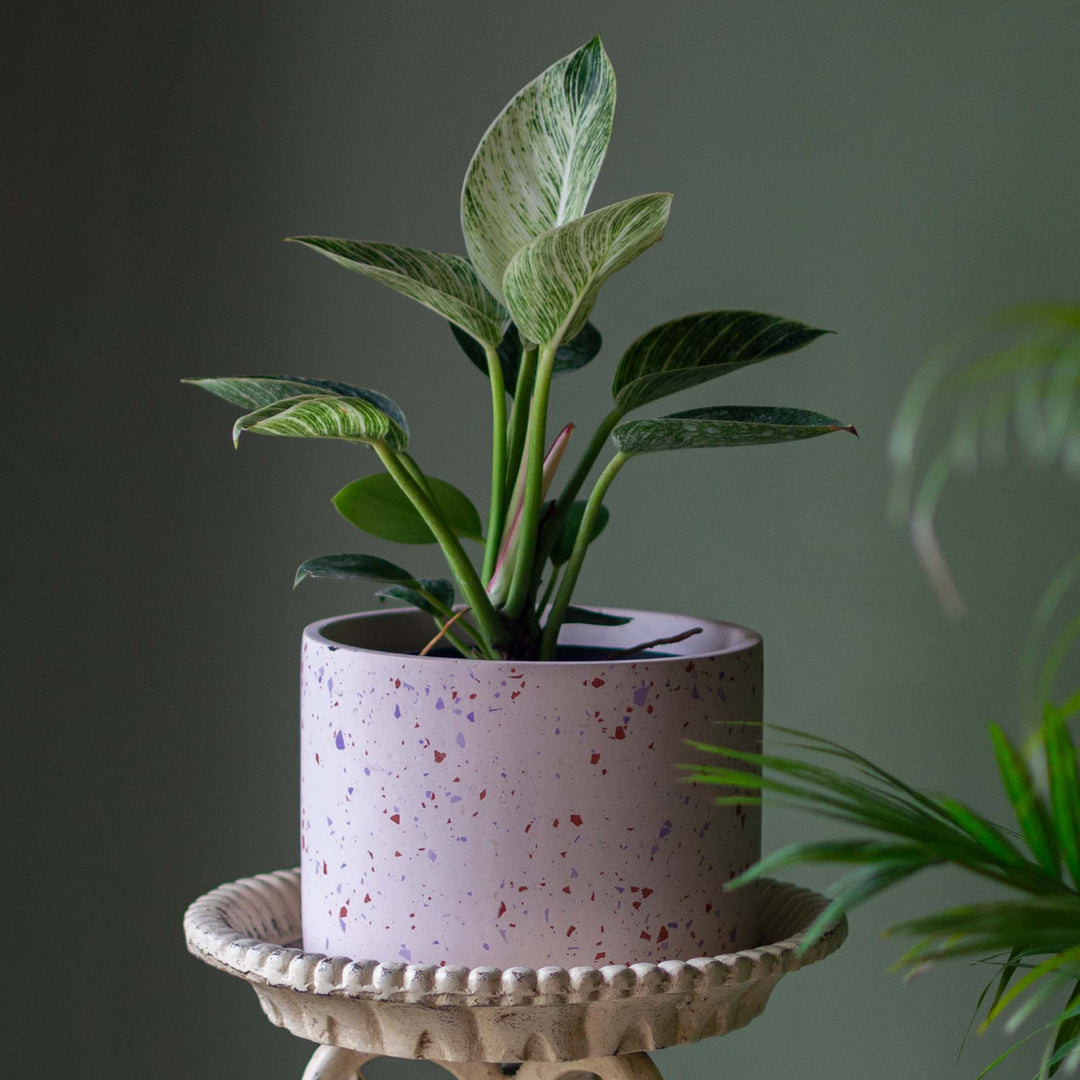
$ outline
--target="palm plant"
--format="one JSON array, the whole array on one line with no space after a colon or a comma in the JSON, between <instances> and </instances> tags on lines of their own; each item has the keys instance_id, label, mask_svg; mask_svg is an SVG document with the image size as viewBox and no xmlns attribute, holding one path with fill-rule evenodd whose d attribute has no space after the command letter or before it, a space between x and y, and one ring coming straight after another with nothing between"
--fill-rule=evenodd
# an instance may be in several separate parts
<instances>
[{"instance_id":1,"label":"palm plant","mask_svg":"<svg viewBox=\"0 0 1080 1080\"><path fill-rule=\"evenodd\" d=\"M1018 831L1005 830L961 801L920 791L861 755L830 740L785 729L808 760L792 756L752 754L696 743L697 749L724 757L722 765L686 765L692 780L770 794L770 799L872 833L852 839L795 843L768 856L732 883L736 888L784 867L810 863L848 864L855 868L833 886L831 903L808 931L802 947L807 949L835 919L870 898L930 867L952 865L1006 889L1004 899L963 905L903 922L887 932L915 934L919 940L896 963L908 973L952 959L982 957L997 965L997 973L980 996L976 1012L986 1009L981 1030L1002 1019L1009 1033L1056 998L1057 1005L1039 1027L992 1061L979 1075L985 1075L1031 1037L1047 1034L1038 1074L1041 1079L1080 1069L1080 785L1076 749L1067 724L1080 713L1080 688L1055 694L1067 658L1080 635L1080 612L1064 616L1064 626L1047 649L1040 643L1080 574L1079 554L1053 580L1037 607L1028 661L1044 655L1034 697L1042 714L1036 731L1022 750L995 723L989 727L1002 785L1015 814ZM890 447L896 472L892 511L909 519L915 549L946 608L958 614L964 606L934 532L934 515L951 474L1006 454L1011 439L1030 460L1059 463L1068 471L1080 469L1080 306L1042 305L1010 309L983 329L1010 335L1006 344L963 364L956 342L931 361L913 385L900 410ZM918 470L935 409L951 418L944 444L929 453L929 467ZM718 803L747 802L746 793L721 796Z\"/></svg>"}]
</instances>

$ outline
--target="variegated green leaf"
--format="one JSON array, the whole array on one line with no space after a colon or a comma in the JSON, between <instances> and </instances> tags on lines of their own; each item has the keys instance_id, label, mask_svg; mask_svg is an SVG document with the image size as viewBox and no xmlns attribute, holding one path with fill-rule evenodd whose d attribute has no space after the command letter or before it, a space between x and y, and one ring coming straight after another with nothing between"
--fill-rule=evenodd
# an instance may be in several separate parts
<instances>
[{"instance_id":1,"label":"variegated green leaf","mask_svg":"<svg viewBox=\"0 0 1080 1080\"><path fill-rule=\"evenodd\" d=\"M661 238L670 212L671 194L655 193L629 199L601 209L544 233L519 250L509 262L503 282L508 303L514 321L525 338L540 345L572 338L583 328L600 288L610 275L622 268Z\"/></svg>"},{"instance_id":2,"label":"variegated green leaf","mask_svg":"<svg viewBox=\"0 0 1080 1080\"><path fill-rule=\"evenodd\" d=\"M419 579L418 588L400 584L390 585L375 594L381 599L390 598L400 600L436 617L443 618L445 610L451 610L454 602L454 585L446 579ZM438 603L433 603L431 597Z\"/></svg>"},{"instance_id":3,"label":"variegated green leaf","mask_svg":"<svg viewBox=\"0 0 1080 1080\"><path fill-rule=\"evenodd\" d=\"M573 371L584 366L596 356L601 348L602 338L598 329L590 321L574 338L558 347L553 366L553 375ZM509 394L514 396L523 345L517 327L510 321L497 351L503 373L504 385ZM473 364L486 375L488 371L486 355L482 347L471 337L451 323L450 328L462 349Z\"/></svg>"},{"instance_id":4,"label":"variegated green leaf","mask_svg":"<svg viewBox=\"0 0 1080 1080\"><path fill-rule=\"evenodd\" d=\"M402 543L418 544L435 543L436 539L424 519L388 473L378 473L354 481L342 488L333 498L334 506L346 520L366 532L384 539ZM482 540L482 527L478 512L466 495L450 484L433 477L426 477L425 481L442 518L455 535Z\"/></svg>"},{"instance_id":5,"label":"variegated green leaf","mask_svg":"<svg viewBox=\"0 0 1080 1080\"><path fill-rule=\"evenodd\" d=\"M617 404L624 412L774 356L796 350L828 332L801 323L753 311L714 311L685 316L655 327L634 342L621 359L613 381L613 393Z\"/></svg>"},{"instance_id":6,"label":"variegated green leaf","mask_svg":"<svg viewBox=\"0 0 1080 1080\"><path fill-rule=\"evenodd\" d=\"M461 216L466 247L476 271L491 292L502 300L504 272L515 252L538 235L583 214L605 154L611 130L615 103L615 74L598 37L553 65L516 94L484 135L468 167L462 193Z\"/></svg>"},{"instance_id":7,"label":"variegated green leaf","mask_svg":"<svg viewBox=\"0 0 1080 1080\"><path fill-rule=\"evenodd\" d=\"M239 418L233 428L234 444L244 430L260 434L307 438L328 438L368 443L383 440L393 449L401 451L407 449L408 437L406 431L385 411L366 399L333 395L304 395L278 401Z\"/></svg>"},{"instance_id":8,"label":"variegated green leaf","mask_svg":"<svg viewBox=\"0 0 1080 1080\"><path fill-rule=\"evenodd\" d=\"M257 376L187 378L182 381L199 387L233 404L249 410L256 410L289 398L317 393L364 399L384 412L408 435L408 424L399 407L389 398L374 391L353 386L342 382L287 375L255 375Z\"/></svg>"},{"instance_id":9,"label":"variegated green leaf","mask_svg":"<svg viewBox=\"0 0 1080 1080\"><path fill-rule=\"evenodd\" d=\"M611 437L621 453L632 454L679 449L772 444L810 438L840 430L856 433L854 427L824 415L802 409L748 406L727 406L689 410L661 418L628 421L616 426Z\"/></svg>"},{"instance_id":10,"label":"variegated green leaf","mask_svg":"<svg viewBox=\"0 0 1080 1080\"><path fill-rule=\"evenodd\" d=\"M446 318L482 343L494 347L500 343L507 314L497 299L484 287L468 259L452 254L444 254L390 244L308 236L290 238L315 250L348 269L380 282L417 301Z\"/></svg>"},{"instance_id":11,"label":"variegated green leaf","mask_svg":"<svg viewBox=\"0 0 1080 1080\"><path fill-rule=\"evenodd\" d=\"M331 554L312 558L304 562L296 571L294 587L307 577L340 579L363 578L380 582L400 583L415 587L420 583L408 571L386 560L374 556L359 554Z\"/></svg>"}]
</instances>

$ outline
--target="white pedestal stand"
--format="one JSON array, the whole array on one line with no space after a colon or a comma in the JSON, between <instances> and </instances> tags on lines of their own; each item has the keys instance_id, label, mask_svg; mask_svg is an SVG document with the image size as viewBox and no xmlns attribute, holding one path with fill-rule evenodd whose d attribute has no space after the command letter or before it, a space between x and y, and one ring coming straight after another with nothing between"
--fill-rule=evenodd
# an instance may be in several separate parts
<instances>
[{"instance_id":1,"label":"white pedestal stand","mask_svg":"<svg viewBox=\"0 0 1080 1080\"><path fill-rule=\"evenodd\" d=\"M380 1056L435 1060L459 1080L505 1080L504 1063L521 1062L515 1080L576 1080L591 1073L605 1080L659 1080L661 1075L645 1051L696 1041L738 1029L760 1014L781 977L828 956L842 944L848 928L842 919L805 953L797 953L802 934L827 904L824 896L773 880L760 882L761 937L772 944L721 956L597 968L467 968L324 956L300 950L299 872L292 869L223 885L191 904L184 921L188 950L209 964L250 982L271 1022L318 1044L302 1080L357 1080L365 1062Z\"/></svg>"}]
</instances>

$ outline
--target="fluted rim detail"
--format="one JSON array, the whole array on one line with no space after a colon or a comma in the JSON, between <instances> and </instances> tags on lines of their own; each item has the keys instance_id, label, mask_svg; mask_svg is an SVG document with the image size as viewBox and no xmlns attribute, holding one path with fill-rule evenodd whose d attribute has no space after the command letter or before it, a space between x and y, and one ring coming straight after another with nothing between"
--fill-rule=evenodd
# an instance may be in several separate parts
<instances>
[{"instance_id":1,"label":"fluted rim detail","mask_svg":"<svg viewBox=\"0 0 1080 1080\"><path fill-rule=\"evenodd\" d=\"M565 1004L672 993L706 993L729 984L748 983L793 972L821 960L839 948L848 933L846 919L840 918L809 950L797 952L804 933L828 904L828 899L811 890L769 879L759 881L761 935L772 943L728 954L698 958L594 967L479 967L423 965L363 958L333 957L295 947L300 938L300 870L275 871L221 885L192 903L183 917L188 951L213 966L250 981L301 992L369 1000L435 1005Z\"/></svg>"}]
</instances>

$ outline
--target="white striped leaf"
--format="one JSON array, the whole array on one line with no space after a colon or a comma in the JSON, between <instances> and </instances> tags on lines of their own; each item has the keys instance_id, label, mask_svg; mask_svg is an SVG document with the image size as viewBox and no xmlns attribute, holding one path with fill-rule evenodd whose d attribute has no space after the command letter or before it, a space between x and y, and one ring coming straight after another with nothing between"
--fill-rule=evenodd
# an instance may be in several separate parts
<instances>
[{"instance_id":1,"label":"white striped leaf","mask_svg":"<svg viewBox=\"0 0 1080 1080\"><path fill-rule=\"evenodd\" d=\"M289 238L322 254L348 269L380 282L417 301L446 318L483 344L497 347L502 338L507 314L498 300L484 287L468 259L460 256L389 244L309 236Z\"/></svg>"},{"instance_id":2,"label":"white striped leaf","mask_svg":"<svg viewBox=\"0 0 1080 1080\"><path fill-rule=\"evenodd\" d=\"M753 311L714 311L685 316L655 327L631 344L619 363L613 382L613 396L624 412L771 357L796 350L828 332L801 323Z\"/></svg>"},{"instance_id":3,"label":"white striped leaf","mask_svg":"<svg viewBox=\"0 0 1080 1080\"><path fill-rule=\"evenodd\" d=\"M504 287L512 317L524 338L540 345L573 338L584 326L602 283L662 237L670 211L672 196L666 193L655 193L637 197L599 209L539 236L516 253L505 270Z\"/></svg>"},{"instance_id":4,"label":"white striped leaf","mask_svg":"<svg viewBox=\"0 0 1080 1080\"><path fill-rule=\"evenodd\" d=\"M295 574L294 587L308 577L338 579L363 578L382 583L398 583L415 587L420 583L406 570L386 560L374 556L359 554L333 554L311 558L299 566Z\"/></svg>"},{"instance_id":5,"label":"white striped leaf","mask_svg":"<svg viewBox=\"0 0 1080 1080\"><path fill-rule=\"evenodd\" d=\"M484 135L468 167L462 193L461 216L466 247L475 270L491 292L503 300L503 276L513 254L534 237L583 214L605 154L612 126L615 102L615 74L598 37L553 65L520 91L501 112Z\"/></svg>"},{"instance_id":6,"label":"white striped leaf","mask_svg":"<svg viewBox=\"0 0 1080 1080\"><path fill-rule=\"evenodd\" d=\"M362 530L383 539L402 543L419 544L435 543L436 539L420 513L388 473L377 473L354 481L342 488L333 498L334 507L348 521ZM466 495L448 482L432 477L425 477L428 488L444 522L456 535L482 541L482 527L478 511Z\"/></svg>"},{"instance_id":7,"label":"white striped leaf","mask_svg":"<svg viewBox=\"0 0 1080 1080\"><path fill-rule=\"evenodd\" d=\"M808 410L778 407L728 406L694 409L659 418L628 421L616 426L611 437L621 453L632 454L678 449L762 445L806 439L841 430L857 434L853 426Z\"/></svg>"},{"instance_id":8,"label":"white striped leaf","mask_svg":"<svg viewBox=\"0 0 1080 1080\"><path fill-rule=\"evenodd\" d=\"M304 395L278 401L239 418L233 428L234 443L238 442L240 434L245 431L261 434L307 438L327 438L368 443L383 440L394 450L406 450L408 442L407 433L389 414L364 398L333 395Z\"/></svg>"},{"instance_id":9,"label":"white striped leaf","mask_svg":"<svg viewBox=\"0 0 1080 1080\"><path fill-rule=\"evenodd\" d=\"M256 375L258 376L186 378L182 381L199 387L233 404L249 410L256 410L283 400L316 392L364 399L383 411L408 435L408 424L399 407L389 398L374 391L335 381L288 375Z\"/></svg>"}]
</instances>

